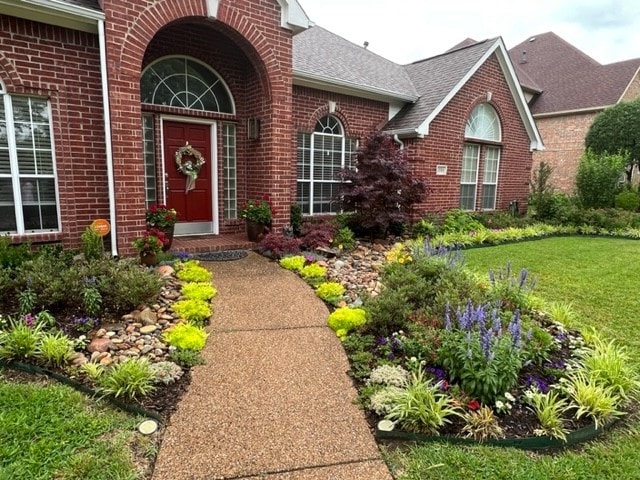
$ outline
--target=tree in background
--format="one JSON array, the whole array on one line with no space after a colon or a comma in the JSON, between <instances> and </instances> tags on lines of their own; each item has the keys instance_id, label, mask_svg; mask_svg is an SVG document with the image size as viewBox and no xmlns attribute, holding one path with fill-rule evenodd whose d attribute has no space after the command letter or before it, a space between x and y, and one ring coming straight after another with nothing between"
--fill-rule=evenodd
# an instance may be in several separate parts
<instances>
[{"instance_id":1,"label":"tree in background","mask_svg":"<svg viewBox=\"0 0 640 480\"><path fill-rule=\"evenodd\" d=\"M587 150L581 158L576 177L577 193L583 207L588 208L607 208L615 206L615 195L621 191L621 178L624 172L628 157L620 154L597 154L591 150Z\"/></svg>"},{"instance_id":2,"label":"tree in background","mask_svg":"<svg viewBox=\"0 0 640 480\"><path fill-rule=\"evenodd\" d=\"M343 181L342 190L342 206L345 211L354 212L351 224L360 229L360 233L366 233L370 235L385 235L392 229L409 221L411 209L415 204L421 202L429 189L424 181L413 178L410 165L403 150L387 135L377 134L367 140L357 151L356 169L345 169L341 175Z\"/></svg>"},{"instance_id":3,"label":"tree in background","mask_svg":"<svg viewBox=\"0 0 640 480\"><path fill-rule=\"evenodd\" d=\"M622 102L606 109L596 116L585 137L585 148L597 154L625 154L625 170L627 177L627 182L630 182L634 165L638 165L640 161L640 98L629 102Z\"/></svg>"}]
</instances>

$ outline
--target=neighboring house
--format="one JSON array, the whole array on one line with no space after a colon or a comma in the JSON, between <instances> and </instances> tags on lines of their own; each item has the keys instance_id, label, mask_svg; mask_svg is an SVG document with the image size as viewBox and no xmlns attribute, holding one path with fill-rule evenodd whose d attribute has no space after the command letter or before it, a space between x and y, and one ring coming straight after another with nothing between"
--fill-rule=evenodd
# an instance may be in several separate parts
<instances>
[{"instance_id":1,"label":"neighboring house","mask_svg":"<svg viewBox=\"0 0 640 480\"><path fill-rule=\"evenodd\" d=\"M501 38L474 43L408 66L394 64L311 23L296 0L136 0L0 0L0 232L10 233L14 242L60 242L77 247L81 232L96 218L110 219L110 246L113 254L131 253L130 243L144 228L144 211L152 202L167 203L181 213L175 234L220 235L245 229L238 213L246 200L269 194L277 207L276 228L287 224L290 204L297 201L309 216L339 211L335 198L340 186L335 174L349 163L358 143L380 129L392 135L406 150L415 172L429 182L431 193L416 214L461 207L470 210L504 210L515 200L525 207L534 150L541 148L541 140ZM199 151L205 162L194 182L177 168L176 155L189 145ZM181 157L183 164L196 157Z\"/></svg>"},{"instance_id":2,"label":"neighboring house","mask_svg":"<svg viewBox=\"0 0 640 480\"><path fill-rule=\"evenodd\" d=\"M530 38L508 50L517 74L528 99L530 107L545 145L545 150L534 153L534 170L543 160L553 168L551 183L562 192L571 193L575 187L575 177L580 158L584 151L584 138L595 116L606 108L622 101L632 100L640 96L640 58L602 65L552 32L547 32Z\"/></svg>"}]
</instances>

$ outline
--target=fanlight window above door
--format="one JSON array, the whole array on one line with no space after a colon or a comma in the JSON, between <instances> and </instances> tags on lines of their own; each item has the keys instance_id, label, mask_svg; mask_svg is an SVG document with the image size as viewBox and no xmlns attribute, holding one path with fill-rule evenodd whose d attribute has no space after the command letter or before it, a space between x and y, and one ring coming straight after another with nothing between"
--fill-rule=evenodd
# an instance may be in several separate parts
<instances>
[{"instance_id":1,"label":"fanlight window above door","mask_svg":"<svg viewBox=\"0 0 640 480\"><path fill-rule=\"evenodd\" d=\"M234 104L233 99L226 85L219 75L206 65L195 60L182 57L167 57L159 60L148 66L143 73L141 79L141 97L143 103L223 113L234 113Z\"/></svg>"},{"instance_id":2,"label":"fanlight window above door","mask_svg":"<svg viewBox=\"0 0 640 480\"><path fill-rule=\"evenodd\" d=\"M487 103L483 103L474 108L467 120L465 128L465 137L468 138L485 140L499 142L501 141L501 127L499 118L494 108Z\"/></svg>"}]
</instances>

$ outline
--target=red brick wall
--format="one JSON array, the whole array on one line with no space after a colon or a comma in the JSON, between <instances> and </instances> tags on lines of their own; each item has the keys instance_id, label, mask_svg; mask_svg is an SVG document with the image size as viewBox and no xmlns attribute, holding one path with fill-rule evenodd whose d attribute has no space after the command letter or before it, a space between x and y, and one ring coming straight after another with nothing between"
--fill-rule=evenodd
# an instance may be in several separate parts
<instances>
[{"instance_id":1,"label":"red brick wall","mask_svg":"<svg viewBox=\"0 0 640 480\"><path fill-rule=\"evenodd\" d=\"M7 16L0 15L0 76L8 93L47 97L51 101L53 131L59 194L62 232L58 234L39 234L13 238L17 242L24 241L37 242L62 240L67 247L79 246L79 237L92 220L99 217L108 218L108 194L107 190L103 114L97 36L93 35Z\"/></svg>"},{"instance_id":2,"label":"red brick wall","mask_svg":"<svg viewBox=\"0 0 640 480\"><path fill-rule=\"evenodd\" d=\"M242 120L252 115L261 119L261 140L246 143L239 152L245 162L242 166L247 180L243 188L247 197L254 198L264 193L271 194L276 208L288 217L288 206L291 200L291 173L281 175L282 170L286 171L293 156L291 137L291 33L280 26L281 15L277 1L221 0L215 21L205 20L207 14L205 0L176 0L144 1L104 0L104 9L106 17L108 49L108 66L110 81L117 211L119 219L119 247L127 253L131 240L144 228L144 211L143 166L138 156L132 161L131 152L141 152L140 105L139 80L147 49L158 32L174 22L180 28L189 33L193 27L197 35L190 35L188 42L193 53L201 43L211 48L210 38L222 33L225 44L217 44L215 48L227 48L226 44L233 44L248 59L256 73L244 79L244 110L238 114L238 139L244 134ZM235 83L236 92L242 92L242 79L234 67L229 66L230 83ZM287 220L282 213L274 225L283 225ZM226 67L219 65L212 65L217 69Z\"/></svg>"},{"instance_id":3,"label":"red brick wall","mask_svg":"<svg viewBox=\"0 0 640 480\"><path fill-rule=\"evenodd\" d=\"M543 161L553 168L549 183L558 191L570 194L575 192L575 178L580 159L585 149L584 142L586 134L597 112L550 117L537 118L536 122L545 146L545 150L533 153L534 171Z\"/></svg>"},{"instance_id":4,"label":"red brick wall","mask_svg":"<svg viewBox=\"0 0 640 480\"><path fill-rule=\"evenodd\" d=\"M437 212L459 208L461 171L465 124L468 117L475 106L486 101L487 92L491 92L491 103L500 117L502 132L501 153L498 177L496 210L507 210L512 200L518 200L522 212L526 207L532 163L532 156L529 150L530 141L498 62L493 55L468 81L431 123L428 135L421 139L412 139L405 142L409 158L419 176L426 179L431 189L426 202L416 208L416 214L421 215L427 212ZM435 176L436 165L447 165L447 176ZM479 185L482 179L483 164L481 160L479 167ZM480 205L481 184L477 193L477 209Z\"/></svg>"}]
</instances>

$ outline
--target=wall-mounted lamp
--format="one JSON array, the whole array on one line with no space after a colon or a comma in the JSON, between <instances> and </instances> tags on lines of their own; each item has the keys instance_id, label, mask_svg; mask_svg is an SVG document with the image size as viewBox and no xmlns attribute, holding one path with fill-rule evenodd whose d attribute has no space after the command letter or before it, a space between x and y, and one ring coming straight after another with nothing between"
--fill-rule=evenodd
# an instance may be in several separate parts
<instances>
[{"instance_id":1,"label":"wall-mounted lamp","mask_svg":"<svg viewBox=\"0 0 640 480\"><path fill-rule=\"evenodd\" d=\"M256 118L249 118L247 121L247 135L249 140L255 140L259 139L260 135L260 119Z\"/></svg>"}]
</instances>

